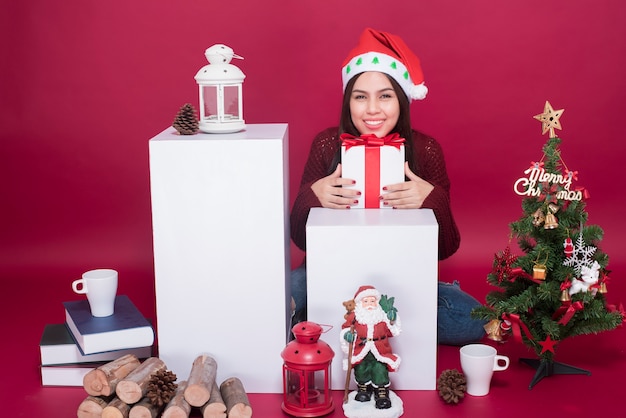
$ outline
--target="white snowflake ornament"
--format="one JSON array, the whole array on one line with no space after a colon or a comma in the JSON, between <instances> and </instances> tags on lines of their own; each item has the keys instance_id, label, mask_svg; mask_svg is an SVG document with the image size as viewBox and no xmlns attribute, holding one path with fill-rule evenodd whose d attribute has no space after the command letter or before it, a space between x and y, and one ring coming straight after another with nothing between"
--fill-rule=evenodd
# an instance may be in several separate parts
<instances>
[{"instance_id":1,"label":"white snowflake ornament","mask_svg":"<svg viewBox=\"0 0 626 418\"><path fill-rule=\"evenodd\" d=\"M587 292L591 286L597 283L599 279L600 266L598 262L592 259L597 247L585 245L582 235L582 229L573 248L572 254L563 261L563 265L573 267L576 277L572 280L572 284L569 289L569 296L573 295L582 291Z\"/></svg>"}]
</instances>

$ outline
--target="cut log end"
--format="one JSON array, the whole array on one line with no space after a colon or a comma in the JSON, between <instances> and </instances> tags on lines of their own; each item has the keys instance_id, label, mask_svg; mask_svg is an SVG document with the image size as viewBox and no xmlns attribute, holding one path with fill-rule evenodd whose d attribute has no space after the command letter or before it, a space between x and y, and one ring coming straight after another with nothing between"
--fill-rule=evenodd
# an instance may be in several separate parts
<instances>
[{"instance_id":1,"label":"cut log end","mask_svg":"<svg viewBox=\"0 0 626 418\"><path fill-rule=\"evenodd\" d=\"M182 407L178 406L172 406L165 410L162 415L162 418L188 418L190 414L190 410L188 410Z\"/></svg>"},{"instance_id":2,"label":"cut log end","mask_svg":"<svg viewBox=\"0 0 626 418\"><path fill-rule=\"evenodd\" d=\"M89 396L82 401L78 408L77 413L77 418L101 418L103 410L107 405L108 401L104 398Z\"/></svg>"},{"instance_id":3,"label":"cut log end","mask_svg":"<svg viewBox=\"0 0 626 418\"><path fill-rule=\"evenodd\" d=\"M114 398L102 411L102 418L128 418L130 409L130 406L122 401L118 398Z\"/></svg>"},{"instance_id":4,"label":"cut log end","mask_svg":"<svg viewBox=\"0 0 626 418\"><path fill-rule=\"evenodd\" d=\"M211 395L209 401L200 408L203 418L227 418L226 406L224 402L218 385L214 381L212 388Z\"/></svg>"},{"instance_id":5,"label":"cut log end","mask_svg":"<svg viewBox=\"0 0 626 418\"><path fill-rule=\"evenodd\" d=\"M252 417L252 409L250 405L249 400L242 383L237 377L231 377L223 382L220 386L220 391L225 402L229 418L248 418Z\"/></svg>"},{"instance_id":6,"label":"cut log end","mask_svg":"<svg viewBox=\"0 0 626 418\"><path fill-rule=\"evenodd\" d=\"M228 413L228 418L251 418L252 416L252 408L248 405L241 404L237 404L232 407Z\"/></svg>"},{"instance_id":7,"label":"cut log end","mask_svg":"<svg viewBox=\"0 0 626 418\"><path fill-rule=\"evenodd\" d=\"M140 386L136 382L128 381L121 381L117 386L116 390L119 398L124 402L128 404L133 404L139 401L143 396L143 392Z\"/></svg>"},{"instance_id":8,"label":"cut log end","mask_svg":"<svg viewBox=\"0 0 626 418\"><path fill-rule=\"evenodd\" d=\"M113 393L113 389L112 389L108 379L102 371L98 369L94 369L86 374L83 379L83 386L85 390L89 395L96 396L108 396Z\"/></svg>"},{"instance_id":9,"label":"cut log end","mask_svg":"<svg viewBox=\"0 0 626 418\"><path fill-rule=\"evenodd\" d=\"M120 399L128 404L133 404L139 401L146 393L148 385L152 376L158 372L166 369L165 363L157 357L151 357L130 373L122 380L117 385L115 390L117 395Z\"/></svg>"},{"instance_id":10,"label":"cut log end","mask_svg":"<svg viewBox=\"0 0 626 418\"><path fill-rule=\"evenodd\" d=\"M210 390L202 385L188 385L184 393L185 400L192 406L199 407L203 405L209 401L210 397Z\"/></svg>"},{"instance_id":11,"label":"cut log end","mask_svg":"<svg viewBox=\"0 0 626 418\"><path fill-rule=\"evenodd\" d=\"M139 402L132 406L129 413L129 418L155 418L161 413L161 408L152 404L148 398L142 398Z\"/></svg>"}]
</instances>

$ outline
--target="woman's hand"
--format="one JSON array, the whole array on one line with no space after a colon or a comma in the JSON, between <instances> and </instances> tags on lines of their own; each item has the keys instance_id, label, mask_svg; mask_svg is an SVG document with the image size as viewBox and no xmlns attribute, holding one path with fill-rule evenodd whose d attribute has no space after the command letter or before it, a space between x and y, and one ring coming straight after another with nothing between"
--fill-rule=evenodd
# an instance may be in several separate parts
<instances>
[{"instance_id":1,"label":"woman's hand","mask_svg":"<svg viewBox=\"0 0 626 418\"><path fill-rule=\"evenodd\" d=\"M434 188L434 186L416 175L409 169L407 161L405 163L405 174L409 181L389 185L383 188L384 192L381 198L384 203L384 205L399 209L417 208L421 208L424 201Z\"/></svg>"},{"instance_id":2,"label":"woman's hand","mask_svg":"<svg viewBox=\"0 0 626 418\"><path fill-rule=\"evenodd\" d=\"M336 170L328 176L320 179L311 185L312 190L319 200L323 207L327 208L340 209L350 208L353 204L357 203L357 199L362 193L357 190L349 188L343 188L344 185L352 185L356 182L351 179L341 178L341 164L338 164Z\"/></svg>"}]
</instances>

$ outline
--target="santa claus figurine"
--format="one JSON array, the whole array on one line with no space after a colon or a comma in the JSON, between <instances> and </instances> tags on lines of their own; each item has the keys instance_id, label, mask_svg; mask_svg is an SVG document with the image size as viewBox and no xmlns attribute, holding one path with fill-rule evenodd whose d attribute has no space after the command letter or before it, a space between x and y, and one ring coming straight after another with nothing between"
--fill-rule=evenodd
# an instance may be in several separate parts
<instances>
[{"instance_id":1,"label":"santa claus figurine","mask_svg":"<svg viewBox=\"0 0 626 418\"><path fill-rule=\"evenodd\" d=\"M565 256L569 258L570 257L572 256L574 252L574 248L573 243L571 238L567 237L565 239L563 244L564 248L564 252Z\"/></svg>"},{"instance_id":2,"label":"santa claus figurine","mask_svg":"<svg viewBox=\"0 0 626 418\"><path fill-rule=\"evenodd\" d=\"M400 334L401 330L400 321L397 311L393 304L393 299L380 294L375 287L367 285L359 288L354 297L354 309L346 314L340 335L343 352L349 355L347 361L344 365L346 370L354 369L354 375L357 385L357 390L353 400L360 402L369 402L374 395L376 409L386 409L391 408L389 372L397 371L401 361L400 357L393 353L389 339Z\"/></svg>"}]
</instances>

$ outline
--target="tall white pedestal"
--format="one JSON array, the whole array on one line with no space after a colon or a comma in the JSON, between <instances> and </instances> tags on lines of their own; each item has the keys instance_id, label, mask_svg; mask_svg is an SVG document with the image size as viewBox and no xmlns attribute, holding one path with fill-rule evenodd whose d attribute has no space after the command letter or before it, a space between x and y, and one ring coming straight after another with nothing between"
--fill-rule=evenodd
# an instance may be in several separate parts
<instances>
[{"instance_id":1,"label":"tall white pedestal","mask_svg":"<svg viewBox=\"0 0 626 418\"><path fill-rule=\"evenodd\" d=\"M386 210L382 209L340 210L313 208L307 222L307 269L308 319L313 322L334 326L331 330L322 335L322 339L333 347L335 355L332 366L332 388L336 390L344 389L345 373L342 368L343 355L339 342L339 333L345 312L342 302L353 298L360 285L374 285L381 293L395 298L395 305L401 318L402 334L389 340L393 348L402 359L399 371L389 374L393 390L434 390L436 385L438 236L438 225L432 210ZM351 386L356 387L351 377Z\"/></svg>"},{"instance_id":2,"label":"tall white pedestal","mask_svg":"<svg viewBox=\"0 0 626 418\"><path fill-rule=\"evenodd\" d=\"M194 359L205 352L217 361L217 384L233 375L240 378L249 393L282 393L282 360L280 354L286 343L288 319L289 268L288 129L286 124L247 125L246 131L230 134L200 134L182 137L171 127L149 141L153 228L158 349L160 357L180 380L187 380Z\"/></svg>"}]
</instances>

